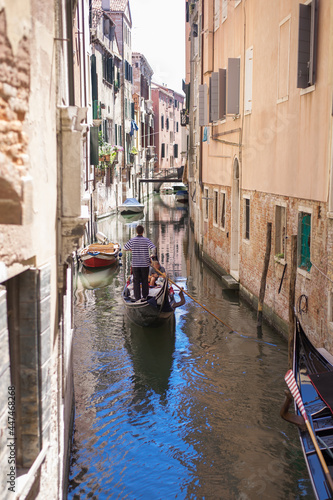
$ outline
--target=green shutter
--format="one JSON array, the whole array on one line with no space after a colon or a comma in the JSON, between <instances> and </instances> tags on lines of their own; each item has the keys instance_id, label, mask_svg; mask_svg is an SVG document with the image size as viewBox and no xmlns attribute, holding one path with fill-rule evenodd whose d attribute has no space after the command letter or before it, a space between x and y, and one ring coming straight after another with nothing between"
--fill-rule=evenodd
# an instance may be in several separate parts
<instances>
[{"instance_id":1,"label":"green shutter","mask_svg":"<svg viewBox=\"0 0 333 500\"><path fill-rule=\"evenodd\" d=\"M90 130L90 165L98 165L99 161L99 152L98 131L98 127L91 127Z\"/></svg>"},{"instance_id":2,"label":"green shutter","mask_svg":"<svg viewBox=\"0 0 333 500\"><path fill-rule=\"evenodd\" d=\"M97 56L93 55L91 57L91 71L92 91L92 100L97 102L98 98L97 74L96 69L96 57Z\"/></svg>"}]
</instances>

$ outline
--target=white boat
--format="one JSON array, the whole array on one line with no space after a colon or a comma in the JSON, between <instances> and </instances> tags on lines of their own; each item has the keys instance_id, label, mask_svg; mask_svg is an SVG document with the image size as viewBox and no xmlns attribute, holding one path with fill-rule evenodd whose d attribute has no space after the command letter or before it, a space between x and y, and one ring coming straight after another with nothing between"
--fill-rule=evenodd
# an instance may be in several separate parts
<instances>
[{"instance_id":1,"label":"white boat","mask_svg":"<svg viewBox=\"0 0 333 500\"><path fill-rule=\"evenodd\" d=\"M127 198L122 205L119 205L118 210L121 214L131 214L143 212L144 208L144 204L140 203L136 198Z\"/></svg>"}]
</instances>

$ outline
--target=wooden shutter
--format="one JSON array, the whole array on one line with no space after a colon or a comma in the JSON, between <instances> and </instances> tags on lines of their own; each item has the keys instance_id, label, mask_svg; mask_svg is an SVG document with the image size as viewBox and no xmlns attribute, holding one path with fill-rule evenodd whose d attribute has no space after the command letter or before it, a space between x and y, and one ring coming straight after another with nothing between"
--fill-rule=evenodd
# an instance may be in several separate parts
<instances>
[{"instance_id":1,"label":"wooden shutter","mask_svg":"<svg viewBox=\"0 0 333 500\"><path fill-rule=\"evenodd\" d=\"M203 85L199 85L199 126L204 126L208 125L207 114L207 86L208 85L204 84Z\"/></svg>"},{"instance_id":2,"label":"wooden shutter","mask_svg":"<svg viewBox=\"0 0 333 500\"><path fill-rule=\"evenodd\" d=\"M240 87L240 58L228 58L228 89L227 106L227 110L228 114L232 114L237 115L239 114L239 109Z\"/></svg>"},{"instance_id":3,"label":"wooden shutter","mask_svg":"<svg viewBox=\"0 0 333 500\"><path fill-rule=\"evenodd\" d=\"M318 19L318 0L312 0L311 5L311 22L310 45L310 54L309 77L309 85L314 85L316 78L316 73L317 41Z\"/></svg>"},{"instance_id":4,"label":"wooden shutter","mask_svg":"<svg viewBox=\"0 0 333 500\"><path fill-rule=\"evenodd\" d=\"M96 57L97 56L93 55L91 57L91 70L92 90L92 99L93 101L97 101L98 99L98 90L97 81L96 62Z\"/></svg>"},{"instance_id":5,"label":"wooden shutter","mask_svg":"<svg viewBox=\"0 0 333 500\"><path fill-rule=\"evenodd\" d=\"M247 49L245 57L246 57L245 64L245 80L244 111L247 112L252 111L252 91L253 69L253 46L252 48Z\"/></svg>"},{"instance_id":6,"label":"wooden shutter","mask_svg":"<svg viewBox=\"0 0 333 500\"><path fill-rule=\"evenodd\" d=\"M213 72L210 78L210 122L218 121L219 117L219 73L217 72Z\"/></svg>"},{"instance_id":7,"label":"wooden shutter","mask_svg":"<svg viewBox=\"0 0 333 500\"><path fill-rule=\"evenodd\" d=\"M98 127L90 127L90 165L98 165L99 161L99 152L98 131Z\"/></svg>"},{"instance_id":8,"label":"wooden shutter","mask_svg":"<svg viewBox=\"0 0 333 500\"><path fill-rule=\"evenodd\" d=\"M226 69L219 69L219 107L218 118L221 119L225 119L226 115Z\"/></svg>"},{"instance_id":9,"label":"wooden shutter","mask_svg":"<svg viewBox=\"0 0 333 500\"><path fill-rule=\"evenodd\" d=\"M311 5L299 4L299 22L298 45L298 56L297 79L297 88L305 88L308 86L309 76L309 72L310 48L311 26Z\"/></svg>"}]
</instances>

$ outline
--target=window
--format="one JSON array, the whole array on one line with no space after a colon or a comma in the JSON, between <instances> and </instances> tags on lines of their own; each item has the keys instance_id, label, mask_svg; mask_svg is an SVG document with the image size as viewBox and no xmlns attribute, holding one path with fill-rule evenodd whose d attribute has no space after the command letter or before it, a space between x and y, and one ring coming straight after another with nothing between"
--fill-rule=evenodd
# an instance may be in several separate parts
<instances>
[{"instance_id":1,"label":"window","mask_svg":"<svg viewBox=\"0 0 333 500\"><path fill-rule=\"evenodd\" d=\"M226 196L224 192L221 192L220 195L220 222L221 228L225 229L225 196Z\"/></svg>"},{"instance_id":2,"label":"window","mask_svg":"<svg viewBox=\"0 0 333 500\"><path fill-rule=\"evenodd\" d=\"M161 146L161 158L165 158L165 143L162 143Z\"/></svg>"},{"instance_id":3,"label":"window","mask_svg":"<svg viewBox=\"0 0 333 500\"><path fill-rule=\"evenodd\" d=\"M290 45L290 28L291 18L289 15L288 19L284 20L280 25L279 34L279 43L278 66L278 100L287 100L289 93L289 67Z\"/></svg>"},{"instance_id":4,"label":"window","mask_svg":"<svg viewBox=\"0 0 333 500\"><path fill-rule=\"evenodd\" d=\"M308 272L310 271L312 265L311 262L311 214L304 212L300 212L299 216L298 233L298 267Z\"/></svg>"},{"instance_id":5,"label":"window","mask_svg":"<svg viewBox=\"0 0 333 500\"><path fill-rule=\"evenodd\" d=\"M174 147L174 158L178 158L178 144L174 144L173 149Z\"/></svg>"},{"instance_id":6,"label":"window","mask_svg":"<svg viewBox=\"0 0 333 500\"><path fill-rule=\"evenodd\" d=\"M163 131L164 127L164 117L165 116L161 115L161 128Z\"/></svg>"},{"instance_id":7,"label":"window","mask_svg":"<svg viewBox=\"0 0 333 500\"><path fill-rule=\"evenodd\" d=\"M103 77L109 84L113 84L114 82L114 62L113 58L105 54L103 54Z\"/></svg>"},{"instance_id":8,"label":"window","mask_svg":"<svg viewBox=\"0 0 333 500\"><path fill-rule=\"evenodd\" d=\"M205 188L204 190L203 205L204 219L207 220L208 220L209 212L209 206L208 201L209 203L208 192L208 188Z\"/></svg>"},{"instance_id":9,"label":"window","mask_svg":"<svg viewBox=\"0 0 333 500\"><path fill-rule=\"evenodd\" d=\"M276 206L275 215L275 255L279 258L285 259L285 249L286 227L286 208L282 206Z\"/></svg>"},{"instance_id":10,"label":"window","mask_svg":"<svg viewBox=\"0 0 333 500\"><path fill-rule=\"evenodd\" d=\"M169 119L167 116L166 121L166 128L168 132L169 129Z\"/></svg>"},{"instance_id":11,"label":"window","mask_svg":"<svg viewBox=\"0 0 333 500\"><path fill-rule=\"evenodd\" d=\"M248 198L244 198L244 238L247 240L251 239L250 238L250 199Z\"/></svg>"},{"instance_id":12,"label":"window","mask_svg":"<svg viewBox=\"0 0 333 500\"><path fill-rule=\"evenodd\" d=\"M300 4L299 7L299 23L298 46L297 86L297 88L305 88L314 85L316 77L316 60L317 38L318 12L318 0L312 0L308 5Z\"/></svg>"},{"instance_id":13,"label":"window","mask_svg":"<svg viewBox=\"0 0 333 500\"><path fill-rule=\"evenodd\" d=\"M213 196L214 204L213 221L214 225L218 225L219 204L218 193L218 191L216 190L214 190L214 198Z\"/></svg>"}]
</instances>

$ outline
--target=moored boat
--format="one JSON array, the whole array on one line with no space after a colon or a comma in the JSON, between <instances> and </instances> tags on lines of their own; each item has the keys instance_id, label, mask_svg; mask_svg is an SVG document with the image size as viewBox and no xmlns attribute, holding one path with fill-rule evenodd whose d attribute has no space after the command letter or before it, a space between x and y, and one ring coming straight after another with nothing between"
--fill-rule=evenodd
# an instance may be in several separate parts
<instances>
[{"instance_id":1,"label":"moored boat","mask_svg":"<svg viewBox=\"0 0 333 500\"><path fill-rule=\"evenodd\" d=\"M325 473L324 468L328 469L330 475L333 476L333 358L325 349L316 349L307 337L298 319L296 324L293 371L307 417L320 450L319 455L307 427L299 425L299 434L302 448L316 500L325 500L332 499L333 495ZM300 411L295 403L296 419L302 420Z\"/></svg>"},{"instance_id":2,"label":"moored boat","mask_svg":"<svg viewBox=\"0 0 333 500\"><path fill-rule=\"evenodd\" d=\"M122 203L124 204L119 205L118 210L121 214L132 214L139 213L143 212L144 208L144 204L140 203L136 198L128 198Z\"/></svg>"},{"instance_id":3,"label":"moored boat","mask_svg":"<svg viewBox=\"0 0 333 500\"><path fill-rule=\"evenodd\" d=\"M115 243L109 242L107 238L104 234L100 232L96 235L100 242L91 244L85 247L78 252L78 259L80 260L84 267L91 268L100 268L114 265L115 263L119 261L119 257L121 256L121 248L119 243Z\"/></svg>"},{"instance_id":4,"label":"moored boat","mask_svg":"<svg viewBox=\"0 0 333 500\"><path fill-rule=\"evenodd\" d=\"M188 191L186 190L178 190L177 192L176 190L174 197L175 195L175 200L180 203L188 203L188 196L189 198Z\"/></svg>"},{"instance_id":5,"label":"moored boat","mask_svg":"<svg viewBox=\"0 0 333 500\"><path fill-rule=\"evenodd\" d=\"M134 297L132 276L125 286L122 294L123 302L125 306L125 310L128 317L132 322L140 326L156 326L165 322L174 316L174 309L185 303L183 299L179 303L175 301L174 293L172 287L169 287L168 280L161 277L156 281L156 286L149 289L149 294L146 300L136 301Z\"/></svg>"}]
</instances>

